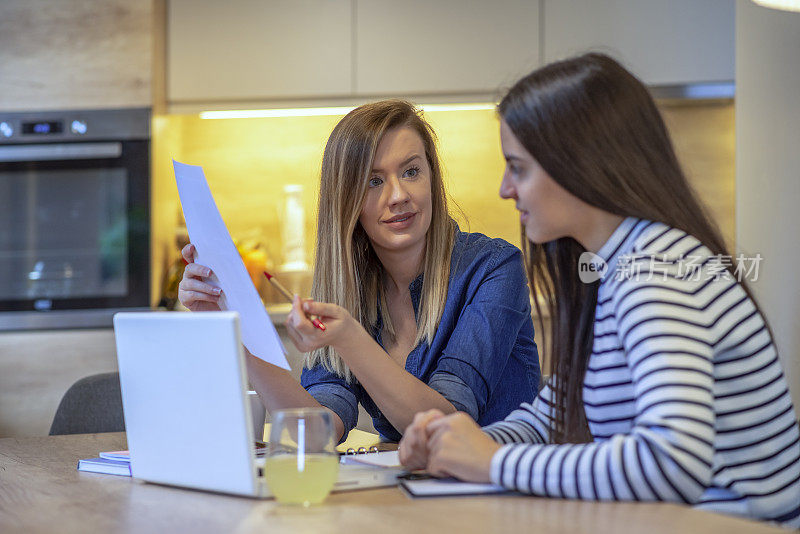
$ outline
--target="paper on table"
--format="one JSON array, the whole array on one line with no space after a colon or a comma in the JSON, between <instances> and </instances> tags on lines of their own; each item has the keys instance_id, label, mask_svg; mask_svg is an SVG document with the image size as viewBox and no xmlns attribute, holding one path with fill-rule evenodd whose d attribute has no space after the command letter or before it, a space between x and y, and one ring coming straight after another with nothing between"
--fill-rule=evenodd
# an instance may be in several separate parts
<instances>
[{"instance_id":1,"label":"paper on table","mask_svg":"<svg viewBox=\"0 0 800 534\"><path fill-rule=\"evenodd\" d=\"M286 352L276 331L236 249L218 210L205 177L202 167L184 164L173 160L176 182L190 240L196 250L196 262L212 269L222 293L219 303L221 309L239 312L243 343L251 353L265 361L285 369L290 369L285 357Z\"/></svg>"},{"instance_id":2,"label":"paper on table","mask_svg":"<svg viewBox=\"0 0 800 534\"><path fill-rule=\"evenodd\" d=\"M343 456L343 462L350 464L364 464L381 467L392 468L401 467L397 451L383 451L383 452L360 454L356 454Z\"/></svg>"}]
</instances>

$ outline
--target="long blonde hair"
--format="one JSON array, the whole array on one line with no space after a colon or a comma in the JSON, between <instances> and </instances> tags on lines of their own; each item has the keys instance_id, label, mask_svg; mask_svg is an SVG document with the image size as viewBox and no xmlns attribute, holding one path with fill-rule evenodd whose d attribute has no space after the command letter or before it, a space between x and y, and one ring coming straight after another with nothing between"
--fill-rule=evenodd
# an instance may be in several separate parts
<instances>
[{"instance_id":1,"label":"long blonde hair","mask_svg":"<svg viewBox=\"0 0 800 534\"><path fill-rule=\"evenodd\" d=\"M422 139L431 174L432 211L430 226L427 232L423 268L424 278L419 308L415 346L424 340L429 342L435 333L445 305L450 271L450 261L455 235L455 223L449 214L445 189L436 148L436 138L432 129L411 103L400 100L385 100L360 106L349 113L336 125L327 142L322 161L318 212L315 266L311 296L315 301L335 303L343 307L369 332L374 334L378 323L378 302L380 306L384 340L394 340L395 330L387 310L383 286L384 269L359 221L377 148L382 137L390 128L411 127ZM350 382L354 376L339 355L328 345L306 355L305 366L310 367L320 364Z\"/></svg>"}]
</instances>

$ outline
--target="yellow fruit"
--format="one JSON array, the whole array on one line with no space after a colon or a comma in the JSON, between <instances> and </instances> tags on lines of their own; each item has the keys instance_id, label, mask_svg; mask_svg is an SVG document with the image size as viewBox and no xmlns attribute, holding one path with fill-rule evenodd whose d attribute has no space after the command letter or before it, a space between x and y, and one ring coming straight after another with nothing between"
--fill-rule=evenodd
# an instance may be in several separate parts
<instances>
[{"instance_id":1,"label":"yellow fruit","mask_svg":"<svg viewBox=\"0 0 800 534\"><path fill-rule=\"evenodd\" d=\"M246 251L242 256L243 262L255 286L259 287L266 265L266 253L260 249Z\"/></svg>"}]
</instances>

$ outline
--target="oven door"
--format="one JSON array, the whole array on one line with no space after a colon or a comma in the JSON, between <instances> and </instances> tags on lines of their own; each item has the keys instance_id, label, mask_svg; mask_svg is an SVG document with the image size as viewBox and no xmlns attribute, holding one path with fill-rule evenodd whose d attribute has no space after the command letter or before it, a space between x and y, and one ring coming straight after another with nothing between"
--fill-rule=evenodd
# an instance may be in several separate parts
<instances>
[{"instance_id":1,"label":"oven door","mask_svg":"<svg viewBox=\"0 0 800 534\"><path fill-rule=\"evenodd\" d=\"M73 313L82 310L109 310L149 306L149 140L52 143L0 146L0 311L29 313L0 314L0 328L39 328L85 326L110 326L110 313ZM71 315L53 313L58 311L72 311Z\"/></svg>"}]
</instances>

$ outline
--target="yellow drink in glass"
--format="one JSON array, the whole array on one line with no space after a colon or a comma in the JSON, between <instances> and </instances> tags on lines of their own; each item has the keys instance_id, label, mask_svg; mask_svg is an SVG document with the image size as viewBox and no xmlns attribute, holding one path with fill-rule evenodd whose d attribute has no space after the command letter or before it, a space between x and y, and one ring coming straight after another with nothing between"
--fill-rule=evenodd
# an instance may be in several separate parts
<instances>
[{"instance_id":1,"label":"yellow drink in glass","mask_svg":"<svg viewBox=\"0 0 800 534\"><path fill-rule=\"evenodd\" d=\"M278 454L266 458L264 470L264 475L268 485L278 502L289 504L302 504L306 506L322 502L330 492L338 477L339 460L338 455L325 453Z\"/></svg>"}]
</instances>

